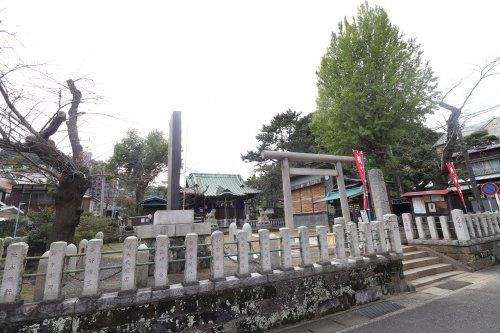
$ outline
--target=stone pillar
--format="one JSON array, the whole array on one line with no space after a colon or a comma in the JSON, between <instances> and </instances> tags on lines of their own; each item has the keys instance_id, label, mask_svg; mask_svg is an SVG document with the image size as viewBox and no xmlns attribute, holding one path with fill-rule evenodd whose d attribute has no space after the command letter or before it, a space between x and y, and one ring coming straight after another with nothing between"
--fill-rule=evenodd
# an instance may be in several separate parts
<instances>
[{"instance_id":1,"label":"stone pillar","mask_svg":"<svg viewBox=\"0 0 500 333\"><path fill-rule=\"evenodd\" d=\"M195 285L199 283L197 279L197 272L198 260L197 256L198 250L198 235L194 233L188 233L185 238L185 259L184 278L183 285L187 286L190 285Z\"/></svg>"},{"instance_id":2,"label":"stone pillar","mask_svg":"<svg viewBox=\"0 0 500 333\"><path fill-rule=\"evenodd\" d=\"M236 236L238 232L238 230L237 226L235 222L232 222L229 226L229 242L233 243L236 242ZM230 244L229 246L229 250L230 254L236 254L237 250L237 248L236 244Z\"/></svg>"},{"instance_id":3,"label":"stone pillar","mask_svg":"<svg viewBox=\"0 0 500 333\"><path fill-rule=\"evenodd\" d=\"M148 265L138 265L136 269L136 274L137 274L136 278L137 280L136 284L138 288L143 288L147 286L148 280L148 272L149 268ZM138 248L137 256L136 260L137 264L142 263L140 264L148 263L149 261L149 252L148 248L146 244L140 244Z\"/></svg>"},{"instance_id":4,"label":"stone pillar","mask_svg":"<svg viewBox=\"0 0 500 333\"><path fill-rule=\"evenodd\" d=\"M397 217L395 214L385 214L383 218L384 218L384 222L387 226L389 231L389 235L391 247L392 251L393 251L399 254L402 254L403 252L400 235L399 231L399 227ZM437 236L437 231L436 234Z\"/></svg>"},{"instance_id":5,"label":"stone pillar","mask_svg":"<svg viewBox=\"0 0 500 333\"><path fill-rule=\"evenodd\" d=\"M88 241L86 239L82 239L79 244L78 249L78 254L85 254L87 250L88 245ZM77 266L79 269L83 269L84 267L85 261L85 257L81 256L83 257L78 257Z\"/></svg>"},{"instance_id":6,"label":"stone pillar","mask_svg":"<svg viewBox=\"0 0 500 333\"><path fill-rule=\"evenodd\" d=\"M301 226L298 228L299 234L300 251L301 257L301 262L300 267L306 268L307 267L312 267L311 252L308 232L308 228L305 226Z\"/></svg>"},{"instance_id":7,"label":"stone pillar","mask_svg":"<svg viewBox=\"0 0 500 333\"><path fill-rule=\"evenodd\" d=\"M338 174L336 178L338 187L340 203L341 203L342 216L345 220L346 221L351 221L350 211L348 203L348 199L347 197L345 183L343 173L342 163L340 162L336 162L336 170Z\"/></svg>"},{"instance_id":8,"label":"stone pillar","mask_svg":"<svg viewBox=\"0 0 500 333\"><path fill-rule=\"evenodd\" d=\"M291 270L293 269L291 252L291 229L287 228L280 228L279 231L280 236L281 240L280 244L281 248L281 270L285 271L287 270Z\"/></svg>"},{"instance_id":9,"label":"stone pillar","mask_svg":"<svg viewBox=\"0 0 500 333\"><path fill-rule=\"evenodd\" d=\"M267 274L272 273L270 253L270 241L269 230L265 229L260 229L258 232L259 236L260 258L260 267L259 272L262 274Z\"/></svg>"},{"instance_id":10,"label":"stone pillar","mask_svg":"<svg viewBox=\"0 0 500 333\"><path fill-rule=\"evenodd\" d=\"M102 231L98 231L100 232L97 232L94 238L95 239L99 239L103 240L104 236L103 232Z\"/></svg>"},{"instance_id":11,"label":"stone pillar","mask_svg":"<svg viewBox=\"0 0 500 333\"><path fill-rule=\"evenodd\" d=\"M181 119L181 112L177 111L174 111L171 117L169 126L168 157L168 178L167 201L167 210L176 210L180 209L180 174L182 158L181 157L182 128Z\"/></svg>"},{"instance_id":12,"label":"stone pillar","mask_svg":"<svg viewBox=\"0 0 500 333\"><path fill-rule=\"evenodd\" d=\"M49 253L48 265L43 298L46 301L59 299L61 296L61 286L63 271L65 255L66 248L67 244L66 242L59 241L51 243Z\"/></svg>"},{"instance_id":13,"label":"stone pillar","mask_svg":"<svg viewBox=\"0 0 500 333\"><path fill-rule=\"evenodd\" d=\"M5 263L0 291L0 303L8 303L16 301L21 292L22 282L22 277L24 270L24 263L28 249L28 244L24 243L13 243L8 246L5 261Z\"/></svg>"},{"instance_id":14,"label":"stone pillar","mask_svg":"<svg viewBox=\"0 0 500 333\"><path fill-rule=\"evenodd\" d=\"M425 231L424 232L422 217L416 217L415 220L417 228L419 239L424 239L426 238Z\"/></svg>"},{"instance_id":15,"label":"stone pillar","mask_svg":"<svg viewBox=\"0 0 500 333\"><path fill-rule=\"evenodd\" d=\"M404 213L403 212L402 217L406 238L407 240L411 240L415 239L414 230L413 231L412 220L412 215L409 213Z\"/></svg>"},{"instance_id":16,"label":"stone pillar","mask_svg":"<svg viewBox=\"0 0 500 333\"><path fill-rule=\"evenodd\" d=\"M210 280L214 282L216 281L220 281L225 279L224 274L224 234L220 231L214 231L211 236L212 248L211 273Z\"/></svg>"},{"instance_id":17,"label":"stone pillar","mask_svg":"<svg viewBox=\"0 0 500 333\"><path fill-rule=\"evenodd\" d=\"M345 237L344 226L341 224L334 224L333 229L335 240L336 259L341 260L342 260L346 259L345 248Z\"/></svg>"},{"instance_id":18,"label":"stone pillar","mask_svg":"<svg viewBox=\"0 0 500 333\"><path fill-rule=\"evenodd\" d=\"M168 285L168 265L169 259L168 255L170 244L168 235L156 235L155 254L154 262L155 260L154 275L154 284L155 288L166 288Z\"/></svg>"},{"instance_id":19,"label":"stone pillar","mask_svg":"<svg viewBox=\"0 0 500 333\"><path fill-rule=\"evenodd\" d=\"M248 232L240 230L237 234L237 244L238 258L237 277L246 277L250 276L249 270L248 239Z\"/></svg>"},{"instance_id":20,"label":"stone pillar","mask_svg":"<svg viewBox=\"0 0 500 333\"><path fill-rule=\"evenodd\" d=\"M480 238L483 237L483 234L480 222L476 214L474 214L468 213L475 228L476 235Z\"/></svg>"},{"instance_id":21,"label":"stone pillar","mask_svg":"<svg viewBox=\"0 0 500 333\"><path fill-rule=\"evenodd\" d=\"M77 262L79 258L80 257L74 256L70 256L72 255L76 255L78 251L76 245L72 244L69 244L66 248L67 263L66 268L67 266L67 270L76 270ZM75 275L75 273L71 273L71 275Z\"/></svg>"},{"instance_id":22,"label":"stone pillar","mask_svg":"<svg viewBox=\"0 0 500 333\"><path fill-rule=\"evenodd\" d=\"M480 224L483 230L483 233L484 237L490 236L489 235L489 231L488 224L486 218L483 213L479 213L475 215L479 217L478 218L480 222Z\"/></svg>"},{"instance_id":23,"label":"stone pillar","mask_svg":"<svg viewBox=\"0 0 500 333\"><path fill-rule=\"evenodd\" d=\"M369 169L368 172L368 178L371 196L373 204L374 212L374 219L382 221L384 214L391 214L391 209L385 181L383 175L382 170L378 169Z\"/></svg>"},{"instance_id":24,"label":"stone pillar","mask_svg":"<svg viewBox=\"0 0 500 333\"><path fill-rule=\"evenodd\" d=\"M250 224L251 223L246 222L242 227L242 230L246 232L247 232L247 240L250 241L253 239L252 234L252 228ZM252 243L248 242L249 252L254 252L250 250L253 248L252 247Z\"/></svg>"},{"instance_id":25,"label":"stone pillar","mask_svg":"<svg viewBox=\"0 0 500 333\"><path fill-rule=\"evenodd\" d=\"M46 275L42 275L40 276L36 276L35 280L34 293L34 300L35 302L42 301L43 299L44 290L45 286L45 279ZM49 255L49 251L47 251L41 256L45 258L40 259L38 265L37 269L37 273L42 273L46 274L47 272L48 260Z\"/></svg>"},{"instance_id":26,"label":"stone pillar","mask_svg":"<svg viewBox=\"0 0 500 333\"><path fill-rule=\"evenodd\" d=\"M121 290L124 291L135 290L136 288L135 271L136 267L137 249L138 239L134 236L129 236L124 240L123 247L122 267L121 282Z\"/></svg>"},{"instance_id":27,"label":"stone pillar","mask_svg":"<svg viewBox=\"0 0 500 333\"><path fill-rule=\"evenodd\" d=\"M385 236L385 231L383 223L379 221L372 221L372 226L377 236L377 252L380 253L384 253L388 251Z\"/></svg>"},{"instance_id":28,"label":"stone pillar","mask_svg":"<svg viewBox=\"0 0 500 333\"><path fill-rule=\"evenodd\" d=\"M431 239L439 239L435 222L435 217L433 216L429 216L427 217L427 221L429 228L429 230L431 235Z\"/></svg>"},{"instance_id":29,"label":"stone pillar","mask_svg":"<svg viewBox=\"0 0 500 333\"><path fill-rule=\"evenodd\" d=\"M491 214L489 213L482 213L485 215L487 222L490 233L490 235L495 235L496 232L491 218Z\"/></svg>"},{"instance_id":30,"label":"stone pillar","mask_svg":"<svg viewBox=\"0 0 500 333\"><path fill-rule=\"evenodd\" d=\"M316 226L316 232L318 241L319 251L319 256L318 261L317 263L321 265L327 265L331 264L329 257L328 248L328 241L327 237L328 227L324 226Z\"/></svg>"},{"instance_id":31,"label":"stone pillar","mask_svg":"<svg viewBox=\"0 0 500 333\"><path fill-rule=\"evenodd\" d=\"M472 220L469 214L464 214L464 219L465 217L467 227L469 232L469 234L471 238L472 239L476 238L476 236L474 228L472 221Z\"/></svg>"},{"instance_id":32,"label":"stone pillar","mask_svg":"<svg viewBox=\"0 0 500 333\"><path fill-rule=\"evenodd\" d=\"M338 218L334 218L334 224L339 224L343 226L345 229L346 227L346 220L342 217L336 217Z\"/></svg>"},{"instance_id":33,"label":"stone pillar","mask_svg":"<svg viewBox=\"0 0 500 333\"><path fill-rule=\"evenodd\" d=\"M359 239L358 230L356 224L352 222L348 223L347 222L347 227L349 238L349 243L350 255L355 258L360 257Z\"/></svg>"},{"instance_id":34,"label":"stone pillar","mask_svg":"<svg viewBox=\"0 0 500 333\"><path fill-rule=\"evenodd\" d=\"M500 213L498 212L493 212L495 213L491 213L490 215L494 228L496 234L500 234L500 228L499 217Z\"/></svg>"},{"instance_id":35,"label":"stone pillar","mask_svg":"<svg viewBox=\"0 0 500 333\"><path fill-rule=\"evenodd\" d=\"M364 247L365 254L369 255L373 255L375 252L372 233L371 226L372 225L368 222L359 222L359 226L360 232L361 232L363 237Z\"/></svg>"},{"instance_id":36,"label":"stone pillar","mask_svg":"<svg viewBox=\"0 0 500 333\"><path fill-rule=\"evenodd\" d=\"M279 269L280 263L280 254L279 249L280 251L279 241L276 235L277 234L271 233L270 236L270 243L271 255L270 253L271 261L271 266L272 270L277 269Z\"/></svg>"},{"instance_id":37,"label":"stone pillar","mask_svg":"<svg viewBox=\"0 0 500 333\"><path fill-rule=\"evenodd\" d=\"M103 244L103 239L93 239L88 242L87 247L87 251L84 258L85 263L85 267L83 288L82 295L84 296L97 295L99 292L100 276L101 251Z\"/></svg>"},{"instance_id":38,"label":"stone pillar","mask_svg":"<svg viewBox=\"0 0 500 333\"><path fill-rule=\"evenodd\" d=\"M443 238L446 240L451 240L451 235L449 230L448 221L448 217L446 216L440 216L439 219L441 227L443 234Z\"/></svg>"},{"instance_id":39,"label":"stone pillar","mask_svg":"<svg viewBox=\"0 0 500 333\"><path fill-rule=\"evenodd\" d=\"M461 241L470 240L470 237L467 228L464 216L463 211L459 209L453 209L451 213L455 229L455 232L457 236L457 239Z\"/></svg>"},{"instance_id":40,"label":"stone pillar","mask_svg":"<svg viewBox=\"0 0 500 333\"><path fill-rule=\"evenodd\" d=\"M283 192L284 204L285 226L293 230L294 228L293 214L292 199L290 179L290 171L289 162L288 158L284 158L281 160L282 176Z\"/></svg>"}]
</instances>

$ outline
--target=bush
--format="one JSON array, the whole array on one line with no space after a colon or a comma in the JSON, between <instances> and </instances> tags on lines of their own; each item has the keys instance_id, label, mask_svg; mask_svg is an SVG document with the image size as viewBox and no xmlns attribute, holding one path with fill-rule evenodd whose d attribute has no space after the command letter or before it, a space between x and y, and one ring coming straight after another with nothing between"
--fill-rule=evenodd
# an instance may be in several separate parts
<instances>
[{"instance_id":1,"label":"bush","mask_svg":"<svg viewBox=\"0 0 500 333\"><path fill-rule=\"evenodd\" d=\"M88 213L83 213L80 219L80 222L76 229L75 236L75 244L77 244L83 239L93 239L97 232L102 231L104 234L104 243L114 242L118 241L119 237L119 225L118 221L110 217L106 217L94 216Z\"/></svg>"},{"instance_id":2,"label":"bush","mask_svg":"<svg viewBox=\"0 0 500 333\"><path fill-rule=\"evenodd\" d=\"M1 221L0 222L0 238L11 237L13 237L16 222L16 218L15 216L7 220ZM19 219L17 232L16 236L19 237L26 236L26 230L29 220L29 219L24 216L20 216Z\"/></svg>"},{"instance_id":3,"label":"bush","mask_svg":"<svg viewBox=\"0 0 500 333\"><path fill-rule=\"evenodd\" d=\"M30 255L41 255L47 250L49 246L48 241L48 237L50 232L52 228L52 224L55 218L55 211L50 208L46 208L39 212L31 213L29 217L31 221L27 229L29 248Z\"/></svg>"}]
</instances>

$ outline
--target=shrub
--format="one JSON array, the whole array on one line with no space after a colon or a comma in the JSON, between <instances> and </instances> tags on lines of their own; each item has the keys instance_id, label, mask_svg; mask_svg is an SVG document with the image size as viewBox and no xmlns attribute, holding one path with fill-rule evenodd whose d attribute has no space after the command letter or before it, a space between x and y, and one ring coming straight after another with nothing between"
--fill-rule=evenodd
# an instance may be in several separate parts
<instances>
[{"instance_id":1,"label":"shrub","mask_svg":"<svg viewBox=\"0 0 500 333\"><path fill-rule=\"evenodd\" d=\"M75 236L75 244L77 244L83 239L90 239L94 238L95 234L101 230L104 234L104 243L114 242L118 241L119 235L119 226L118 221L110 217L106 217L94 216L88 213L83 213L80 219L80 222L76 229Z\"/></svg>"},{"instance_id":2,"label":"shrub","mask_svg":"<svg viewBox=\"0 0 500 333\"><path fill-rule=\"evenodd\" d=\"M53 222L55 217L55 211L50 208L46 208L39 212L31 213L29 217L31 221L27 229L29 247L29 251L30 255L41 255L47 250L49 246L48 241L49 232L51 231Z\"/></svg>"}]
</instances>

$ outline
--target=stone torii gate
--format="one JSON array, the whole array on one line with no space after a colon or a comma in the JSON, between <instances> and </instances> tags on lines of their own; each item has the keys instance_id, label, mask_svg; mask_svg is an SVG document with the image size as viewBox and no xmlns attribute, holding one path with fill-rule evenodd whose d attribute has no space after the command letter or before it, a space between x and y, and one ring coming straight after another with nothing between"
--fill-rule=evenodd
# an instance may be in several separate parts
<instances>
[{"instance_id":1,"label":"stone torii gate","mask_svg":"<svg viewBox=\"0 0 500 333\"><path fill-rule=\"evenodd\" d=\"M293 229L294 227L291 189L290 180L290 175L336 176L342 212L342 215L346 222L351 221L344 179L343 175L342 162L355 163L354 157L348 156L340 156L321 154L301 153L295 152L263 150L261 154L262 159L273 159L281 161L284 204L285 222L286 227ZM335 168L331 169L295 168L290 168L290 161L301 162L309 162L330 163L335 164Z\"/></svg>"}]
</instances>

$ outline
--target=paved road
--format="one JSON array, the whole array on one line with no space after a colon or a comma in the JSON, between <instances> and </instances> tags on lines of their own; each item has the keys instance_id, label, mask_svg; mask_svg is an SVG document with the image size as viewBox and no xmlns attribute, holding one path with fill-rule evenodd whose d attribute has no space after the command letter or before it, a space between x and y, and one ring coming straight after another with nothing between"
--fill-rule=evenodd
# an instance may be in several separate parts
<instances>
[{"instance_id":1,"label":"paved road","mask_svg":"<svg viewBox=\"0 0 500 333\"><path fill-rule=\"evenodd\" d=\"M418 333L437 332L500 332L500 264L491 268L473 273L465 273L450 280L469 282L473 284L454 291L437 287L445 282L441 282L421 289L413 293L406 293L391 297L389 301L402 305L404 309L373 319L362 316L354 309L348 312L323 318L292 327L284 328L280 332L298 333L355 332L381 332L385 333L392 332Z\"/></svg>"},{"instance_id":2,"label":"paved road","mask_svg":"<svg viewBox=\"0 0 500 333\"><path fill-rule=\"evenodd\" d=\"M496 266L494 272L497 278L472 285L408 310L392 316L388 316L380 320L366 324L358 328L350 330L350 332L416 332L420 333L427 332L500 332L500 266Z\"/></svg>"}]
</instances>

